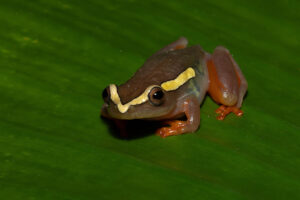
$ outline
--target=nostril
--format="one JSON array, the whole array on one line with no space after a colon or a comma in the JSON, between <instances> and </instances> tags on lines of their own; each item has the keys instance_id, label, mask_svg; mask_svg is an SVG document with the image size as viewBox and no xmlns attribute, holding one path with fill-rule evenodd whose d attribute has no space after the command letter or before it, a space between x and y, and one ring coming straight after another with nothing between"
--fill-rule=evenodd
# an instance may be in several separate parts
<instances>
[{"instance_id":1,"label":"nostril","mask_svg":"<svg viewBox=\"0 0 300 200\"><path fill-rule=\"evenodd\" d=\"M109 104L109 101L110 95L108 87L107 87L103 90L102 95L102 97L104 101L108 104Z\"/></svg>"}]
</instances>

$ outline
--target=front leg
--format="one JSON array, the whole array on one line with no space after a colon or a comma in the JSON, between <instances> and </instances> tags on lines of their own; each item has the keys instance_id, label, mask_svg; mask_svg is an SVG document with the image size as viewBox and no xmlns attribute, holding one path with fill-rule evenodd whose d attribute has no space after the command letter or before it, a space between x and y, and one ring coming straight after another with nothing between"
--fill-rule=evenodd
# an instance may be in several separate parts
<instances>
[{"instance_id":1,"label":"front leg","mask_svg":"<svg viewBox=\"0 0 300 200\"><path fill-rule=\"evenodd\" d=\"M199 126L200 122L200 105L198 101L195 97L188 99L183 103L182 108L183 113L186 115L187 120L185 121L177 120L169 121L165 122L171 127L163 127L159 129L158 129L156 133L162 137L172 136L173 135L177 135L189 132L193 132L196 131Z\"/></svg>"}]
</instances>

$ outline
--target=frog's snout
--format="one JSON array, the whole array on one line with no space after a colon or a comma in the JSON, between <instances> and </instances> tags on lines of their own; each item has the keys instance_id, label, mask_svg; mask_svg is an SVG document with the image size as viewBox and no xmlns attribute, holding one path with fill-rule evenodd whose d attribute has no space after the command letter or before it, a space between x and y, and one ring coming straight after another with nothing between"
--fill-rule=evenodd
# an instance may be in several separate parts
<instances>
[{"instance_id":1,"label":"frog's snout","mask_svg":"<svg viewBox=\"0 0 300 200\"><path fill-rule=\"evenodd\" d=\"M110 103L110 91L109 87L106 87L102 92L102 98L104 102L103 106L102 107L100 112L101 114L101 116L105 117L109 117L108 110Z\"/></svg>"},{"instance_id":2,"label":"frog's snout","mask_svg":"<svg viewBox=\"0 0 300 200\"><path fill-rule=\"evenodd\" d=\"M102 97L105 103L106 105L107 103L107 107L109 105L110 101L110 91L109 87L107 87L103 90L102 95Z\"/></svg>"}]
</instances>

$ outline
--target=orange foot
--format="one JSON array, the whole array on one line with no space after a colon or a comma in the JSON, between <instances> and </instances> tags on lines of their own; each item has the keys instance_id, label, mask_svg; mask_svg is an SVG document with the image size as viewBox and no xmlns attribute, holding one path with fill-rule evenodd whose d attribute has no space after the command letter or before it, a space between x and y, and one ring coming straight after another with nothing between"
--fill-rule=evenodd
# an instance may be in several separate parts
<instances>
[{"instance_id":1,"label":"orange foot","mask_svg":"<svg viewBox=\"0 0 300 200\"><path fill-rule=\"evenodd\" d=\"M174 120L176 121L166 121L165 123L169 125L171 127L165 127L159 128L156 132L156 134L164 138L165 137L169 136L176 135L184 133L184 127L186 126L186 122L184 121Z\"/></svg>"},{"instance_id":2,"label":"orange foot","mask_svg":"<svg viewBox=\"0 0 300 200\"><path fill-rule=\"evenodd\" d=\"M229 107L222 105L215 111L218 115L219 114L217 117L218 120L224 120L225 117L232 112L236 115L238 116L242 116L243 115L243 111L236 107L232 106L227 106Z\"/></svg>"}]
</instances>

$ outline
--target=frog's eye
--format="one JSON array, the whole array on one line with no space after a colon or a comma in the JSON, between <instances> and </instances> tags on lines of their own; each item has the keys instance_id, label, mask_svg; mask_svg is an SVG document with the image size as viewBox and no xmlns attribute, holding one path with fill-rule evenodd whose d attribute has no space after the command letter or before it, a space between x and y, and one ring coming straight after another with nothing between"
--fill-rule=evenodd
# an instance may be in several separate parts
<instances>
[{"instance_id":1,"label":"frog's eye","mask_svg":"<svg viewBox=\"0 0 300 200\"><path fill-rule=\"evenodd\" d=\"M164 91L159 87L154 87L149 93L148 95L149 99L149 100L153 105L158 106L162 104L164 100Z\"/></svg>"},{"instance_id":2,"label":"frog's eye","mask_svg":"<svg viewBox=\"0 0 300 200\"><path fill-rule=\"evenodd\" d=\"M107 87L103 90L102 95L102 97L104 101L108 104L109 104L109 100L110 96L109 87Z\"/></svg>"}]
</instances>

